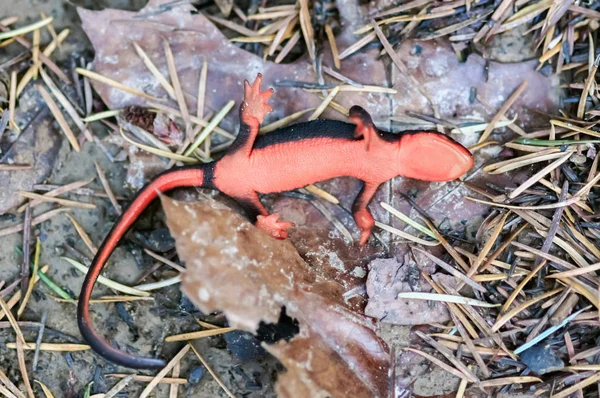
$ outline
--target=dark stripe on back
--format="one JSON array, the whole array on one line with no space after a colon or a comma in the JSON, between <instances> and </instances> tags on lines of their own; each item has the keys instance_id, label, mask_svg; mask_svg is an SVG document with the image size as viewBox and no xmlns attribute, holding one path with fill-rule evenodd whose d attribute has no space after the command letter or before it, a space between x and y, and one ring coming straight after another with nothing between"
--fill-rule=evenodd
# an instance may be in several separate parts
<instances>
[{"instance_id":1,"label":"dark stripe on back","mask_svg":"<svg viewBox=\"0 0 600 398\"><path fill-rule=\"evenodd\" d=\"M313 139L325 137L346 140L354 140L353 136L355 127L353 124L332 120L316 120L287 126L257 137L254 146L255 149L261 149L273 145L299 141L306 139Z\"/></svg>"},{"instance_id":2,"label":"dark stripe on back","mask_svg":"<svg viewBox=\"0 0 600 398\"><path fill-rule=\"evenodd\" d=\"M262 149L272 145L294 142L306 139L331 138L345 140L362 140L354 138L355 124L332 120L316 120L308 122L296 124L284 127L270 133L258 136L254 145L254 149ZM428 132L443 135L435 131L411 130L393 133L378 130L378 134L380 138L387 142L395 142L401 139L402 135Z\"/></svg>"}]
</instances>

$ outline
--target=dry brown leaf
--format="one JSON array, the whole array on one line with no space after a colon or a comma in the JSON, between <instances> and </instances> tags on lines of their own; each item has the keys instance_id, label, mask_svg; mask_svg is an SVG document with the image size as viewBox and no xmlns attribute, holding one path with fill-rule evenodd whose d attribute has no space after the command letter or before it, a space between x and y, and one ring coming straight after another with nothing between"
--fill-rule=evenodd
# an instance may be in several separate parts
<instances>
[{"instance_id":1,"label":"dry brown leaf","mask_svg":"<svg viewBox=\"0 0 600 398\"><path fill-rule=\"evenodd\" d=\"M375 326L369 318L350 310L344 302L340 285L317 274L300 256L290 241L277 241L259 230L232 209L212 200L195 203L178 202L163 196L162 201L167 217L167 223L176 242L179 257L186 262L188 271L181 282L188 297L203 311L210 312L218 309L224 312L231 326L260 334L267 327L286 322L294 330L290 317L298 322L296 333L269 344L263 344L267 350L281 361L288 371L279 376L277 388L281 397L329 396L334 397L386 397L388 393L388 372L390 356L387 346L378 336Z\"/></svg>"}]
</instances>

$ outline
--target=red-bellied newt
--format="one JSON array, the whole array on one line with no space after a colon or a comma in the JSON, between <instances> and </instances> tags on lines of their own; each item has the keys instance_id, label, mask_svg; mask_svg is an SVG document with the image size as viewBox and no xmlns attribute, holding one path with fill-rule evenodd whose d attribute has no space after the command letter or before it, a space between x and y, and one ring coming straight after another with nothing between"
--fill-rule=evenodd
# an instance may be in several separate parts
<instances>
[{"instance_id":1,"label":"red-bellied newt","mask_svg":"<svg viewBox=\"0 0 600 398\"><path fill-rule=\"evenodd\" d=\"M220 159L211 163L173 168L159 175L137 193L128 209L121 215L98 250L84 281L78 304L78 322L81 333L93 350L109 361L129 368L153 368L166 366L163 360L131 355L112 346L93 329L90 318L89 303L94 285L104 265L122 237L145 209L159 194L180 187L200 187L218 190L236 200L258 227L275 238L286 239L292 223L280 221L278 214L269 214L259 199L258 195L292 190L317 182L343 176L353 177L363 181L364 185L353 205L353 215L360 232L360 243L365 245L375 222L367 207L381 184L397 176L435 182L454 180L465 173L473 166L473 156L465 147L443 134L429 131L406 131L396 134L377 129L368 113L362 107L354 106L350 109L349 118L353 123L330 120L316 120L284 127L265 135L259 135L259 126L272 108L267 102L274 90L260 91L262 77L260 73L252 85L245 81L243 102L240 108L240 127L238 135L225 155Z\"/></svg>"}]
</instances>

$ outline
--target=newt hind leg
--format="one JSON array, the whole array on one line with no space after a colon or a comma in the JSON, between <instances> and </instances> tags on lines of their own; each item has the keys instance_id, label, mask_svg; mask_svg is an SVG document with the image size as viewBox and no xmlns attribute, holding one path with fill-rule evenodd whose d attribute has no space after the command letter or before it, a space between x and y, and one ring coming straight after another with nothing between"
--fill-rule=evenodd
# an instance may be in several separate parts
<instances>
[{"instance_id":1,"label":"newt hind leg","mask_svg":"<svg viewBox=\"0 0 600 398\"><path fill-rule=\"evenodd\" d=\"M353 215L356 223L360 231L360 244L365 246L370 236L375 223L374 219L367 207L375 194L380 184L365 183L363 187L354 202L352 208Z\"/></svg>"},{"instance_id":2,"label":"newt hind leg","mask_svg":"<svg viewBox=\"0 0 600 398\"><path fill-rule=\"evenodd\" d=\"M289 235L288 229L294 227L294 224L290 222L279 221L279 215L274 213L270 214L260 201L257 194L253 193L254 194L235 198L238 203L242 206L251 221L256 221L255 225L264 232L276 239L287 239Z\"/></svg>"}]
</instances>

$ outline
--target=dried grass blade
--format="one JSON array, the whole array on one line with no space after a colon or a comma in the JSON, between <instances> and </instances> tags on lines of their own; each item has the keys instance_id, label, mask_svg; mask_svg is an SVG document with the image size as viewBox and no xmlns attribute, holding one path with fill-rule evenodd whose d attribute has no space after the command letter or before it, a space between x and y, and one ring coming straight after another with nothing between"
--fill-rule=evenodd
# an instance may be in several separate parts
<instances>
[{"instance_id":1,"label":"dried grass blade","mask_svg":"<svg viewBox=\"0 0 600 398\"><path fill-rule=\"evenodd\" d=\"M464 374L456 369L448 365L437 358L423 351L408 347L405 347L404 350L410 351L419 355L423 357L436 365L442 369L459 378L462 380L470 381L469 377Z\"/></svg>"},{"instance_id":2,"label":"dried grass blade","mask_svg":"<svg viewBox=\"0 0 600 398\"><path fill-rule=\"evenodd\" d=\"M34 380L34 382L38 383L42 389L46 398L54 398L54 396L47 386L41 382L37 380Z\"/></svg>"},{"instance_id":3,"label":"dried grass blade","mask_svg":"<svg viewBox=\"0 0 600 398\"><path fill-rule=\"evenodd\" d=\"M330 24L326 24L325 26L325 30L330 46L334 63L334 65L337 69L341 69L341 65L339 57L339 53L334 34Z\"/></svg>"},{"instance_id":4,"label":"dried grass blade","mask_svg":"<svg viewBox=\"0 0 600 398\"><path fill-rule=\"evenodd\" d=\"M512 376L514 377L509 377L485 380L480 383L479 387L483 388L494 387L509 385L515 384L536 383L542 383L543 381L537 377L529 376Z\"/></svg>"},{"instance_id":5,"label":"dried grass blade","mask_svg":"<svg viewBox=\"0 0 600 398\"><path fill-rule=\"evenodd\" d=\"M151 295L144 291L139 290L116 282L109 279L101 275L98 278L98 282L108 287L120 292L131 295L147 297ZM60 257L69 263L81 272L87 275L88 267L76 261L66 257Z\"/></svg>"},{"instance_id":6,"label":"dried grass blade","mask_svg":"<svg viewBox=\"0 0 600 398\"><path fill-rule=\"evenodd\" d=\"M103 398L113 398L133 380L133 375L129 375L117 383L117 384L104 394Z\"/></svg>"},{"instance_id":7,"label":"dried grass blade","mask_svg":"<svg viewBox=\"0 0 600 398\"><path fill-rule=\"evenodd\" d=\"M272 123L261 127L259 131L260 134L265 134L276 130L281 127L283 127L299 119L307 113L312 111L316 108L311 108L296 112L290 115L276 121Z\"/></svg>"},{"instance_id":8,"label":"dried grass blade","mask_svg":"<svg viewBox=\"0 0 600 398\"><path fill-rule=\"evenodd\" d=\"M139 45L135 42L132 42L136 52L143 62L146 67L157 80L161 86L165 89L170 98L176 99L175 91L172 85L168 81L162 73L157 68L149 57Z\"/></svg>"},{"instance_id":9,"label":"dried grass blade","mask_svg":"<svg viewBox=\"0 0 600 398\"><path fill-rule=\"evenodd\" d=\"M238 329L231 327L222 328L193 332L176 335L169 336L165 338L165 342L171 342L192 340L217 335L223 334Z\"/></svg>"},{"instance_id":10,"label":"dried grass blade","mask_svg":"<svg viewBox=\"0 0 600 398\"><path fill-rule=\"evenodd\" d=\"M300 31L296 31L284 46L278 55L275 60L275 63L280 63L289 53L294 47L299 40L301 36Z\"/></svg>"},{"instance_id":11,"label":"dried grass blade","mask_svg":"<svg viewBox=\"0 0 600 398\"><path fill-rule=\"evenodd\" d=\"M441 353L445 357L462 373L472 382L479 383L480 381L476 375L470 370L458 359L457 359L449 349L440 344L432 338L419 331L415 331L416 335L418 336Z\"/></svg>"},{"instance_id":12,"label":"dried grass blade","mask_svg":"<svg viewBox=\"0 0 600 398\"><path fill-rule=\"evenodd\" d=\"M485 141L489 137L496 125L513 104L523 92L526 88L528 84L527 81L523 81L504 103L493 117L488 126L484 131L480 138L478 142L480 143Z\"/></svg>"},{"instance_id":13,"label":"dried grass blade","mask_svg":"<svg viewBox=\"0 0 600 398\"><path fill-rule=\"evenodd\" d=\"M599 270L600 270L600 263L596 263L589 266L572 270L555 273L546 276L546 278L551 279L560 279L582 275Z\"/></svg>"},{"instance_id":14,"label":"dried grass blade","mask_svg":"<svg viewBox=\"0 0 600 398\"><path fill-rule=\"evenodd\" d=\"M465 199L475 202L491 206L509 209L514 210L542 210L555 209L561 207L568 206L576 203L580 200L580 196L574 196L571 198L564 201L546 205L530 206L524 206L508 205L479 199L467 196L465 196Z\"/></svg>"},{"instance_id":15,"label":"dried grass blade","mask_svg":"<svg viewBox=\"0 0 600 398\"><path fill-rule=\"evenodd\" d=\"M89 141L93 141L93 137L91 133L87 128L79 115L73 106L63 93L60 91L56 85L44 70L40 67L40 73L45 83L48 87L52 93L58 100L61 105L65 111Z\"/></svg>"},{"instance_id":16,"label":"dried grass blade","mask_svg":"<svg viewBox=\"0 0 600 398\"><path fill-rule=\"evenodd\" d=\"M188 157L193 153L208 136L229 112L233 107L235 105L235 101L231 100L211 119L211 120L202 131L195 139L192 145L184 152L184 156Z\"/></svg>"},{"instance_id":17,"label":"dried grass blade","mask_svg":"<svg viewBox=\"0 0 600 398\"><path fill-rule=\"evenodd\" d=\"M48 58L55 50L66 38L71 31L68 29L64 29L43 51L41 54L37 54L39 59L42 55ZM31 66L23 76L17 87L17 96L21 93L34 76L34 72L41 68L42 63L43 62L39 61Z\"/></svg>"},{"instance_id":18,"label":"dried grass blade","mask_svg":"<svg viewBox=\"0 0 600 398\"><path fill-rule=\"evenodd\" d=\"M340 203L338 199L334 196L328 192L322 189L315 185L310 185L306 186L305 189L312 194L321 198L332 204L336 204L336 205Z\"/></svg>"},{"instance_id":19,"label":"dried grass blade","mask_svg":"<svg viewBox=\"0 0 600 398\"><path fill-rule=\"evenodd\" d=\"M6 302L1 298L0 299L0 309L2 309L7 317L7 318L15 332L17 339L24 343L25 341L24 337L18 325L16 320L12 314L10 308Z\"/></svg>"},{"instance_id":20,"label":"dried grass blade","mask_svg":"<svg viewBox=\"0 0 600 398\"><path fill-rule=\"evenodd\" d=\"M514 199L526 190L537 182L543 177L567 161L573 154L573 152L569 152L559 159L553 162L539 171L522 184L516 189L507 196L511 199Z\"/></svg>"},{"instance_id":21,"label":"dried grass blade","mask_svg":"<svg viewBox=\"0 0 600 398\"><path fill-rule=\"evenodd\" d=\"M186 344L153 379L140 394L140 398L147 398L154 389L158 384L162 378L164 378L167 374L185 355L190 349L190 345Z\"/></svg>"},{"instance_id":22,"label":"dried grass blade","mask_svg":"<svg viewBox=\"0 0 600 398\"><path fill-rule=\"evenodd\" d=\"M190 344L190 346L198 358L202 363L203 365L219 385L227 395L231 398L236 398L234 394L232 394L230 390L225 386L218 376L209 365L196 349L193 345Z\"/></svg>"},{"instance_id":23,"label":"dried grass blade","mask_svg":"<svg viewBox=\"0 0 600 398\"><path fill-rule=\"evenodd\" d=\"M496 332L505 324L516 315L532 305L538 302L554 295L559 292L563 291L563 288L558 288L540 295L522 303L518 306L509 311L498 318L496 322L492 327L492 331Z\"/></svg>"},{"instance_id":24,"label":"dried grass blade","mask_svg":"<svg viewBox=\"0 0 600 398\"><path fill-rule=\"evenodd\" d=\"M377 21L377 25L385 25L394 23L399 22L414 22L435 19L454 14L455 10L454 9L450 9L439 12L429 13L430 14L409 15L393 17ZM370 31L374 27L370 24L368 24L359 29L354 32L356 34L361 34Z\"/></svg>"},{"instance_id":25,"label":"dried grass blade","mask_svg":"<svg viewBox=\"0 0 600 398\"><path fill-rule=\"evenodd\" d=\"M170 77L177 101L181 114L186 126L187 136L188 139L192 139L189 135L190 131L190 127L191 121L189 112L181 86L174 57L169 43L166 39L163 39L163 48L167 62L167 65Z\"/></svg>"},{"instance_id":26,"label":"dried grass blade","mask_svg":"<svg viewBox=\"0 0 600 398\"><path fill-rule=\"evenodd\" d=\"M302 33L306 44L310 59L314 61L315 59L315 49L314 34L311 22L311 19L308 2L307 0L298 0L300 5L300 10L299 14Z\"/></svg>"},{"instance_id":27,"label":"dried grass blade","mask_svg":"<svg viewBox=\"0 0 600 398\"><path fill-rule=\"evenodd\" d=\"M333 100L340 90L340 86L336 86L327 96L317 108L309 118L309 122L315 120L321 116L321 115L325 110L331 101Z\"/></svg>"},{"instance_id":28,"label":"dried grass blade","mask_svg":"<svg viewBox=\"0 0 600 398\"><path fill-rule=\"evenodd\" d=\"M87 234L83 228L72 216L67 214L67 216L73 225L79 235L82 239L85 245L87 246L91 253L95 255L98 249L94 246L92 241L88 234Z\"/></svg>"},{"instance_id":29,"label":"dried grass blade","mask_svg":"<svg viewBox=\"0 0 600 398\"><path fill-rule=\"evenodd\" d=\"M17 387L0 368L0 385L4 384L10 391L12 393L19 398L25 398L25 396Z\"/></svg>"},{"instance_id":30,"label":"dried grass blade","mask_svg":"<svg viewBox=\"0 0 600 398\"><path fill-rule=\"evenodd\" d=\"M287 33L293 29L298 21L298 17L296 11L291 15L284 20L282 25L275 35L275 36L267 52L269 56L274 56L275 52L283 40Z\"/></svg>"},{"instance_id":31,"label":"dried grass blade","mask_svg":"<svg viewBox=\"0 0 600 398\"><path fill-rule=\"evenodd\" d=\"M80 152L80 147L78 142L62 113L55 102L47 91L40 85L38 85L37 88L60 127L63 132L76 152Z\"/></svg>"},{"instance_id":32,"label":"dried grass blade","mask_svg":"<svg viewBox=\"0 0 600 398\"><path fill-rule=\"evenodd\" d=\"M17 398L17 396L15 395L9 390L1 384L0 385L0 395L9 398Z\"/></svg>"},{"instance_id":33,"label":"dried grass blade","mask_svg":"<svg viewBox=\"0 0 600 398\"><path fill-rule=\"evenodd\" d=\"M63 352L70 352L90 350L92 348L88 345L83 344L63 343L41 343L39 347L40 351ZM36 350L36 343L32 342L25 342L22 347L23 349L28 350ZM7 343L7 348L13 349L17 349L17 343Z\"/></svg>"},{"instance_id":34,"label":"dried grass blade","mask_svg":"<svg viewBox=\"0 0 600 398\"><path fill-rule=\"evenodd\" d=\"M600 54L595 60L586 80L584 90L583 88L578 106L577 112L577 116L579 119L583 119L585 111L586 101L587 97L591 94L591 90L592 86L595 81L595 76L599 66L600 66ZM592 41L592 35L588 38ZM592 43L590 49L594 48Z\"/></svg>"},{"instance_id":35,"label":"dried grass blade","mask_svg":"<svg viewBox=\"0 0 600 398\"><path fill-rule=\"evenodd\" d=\"M112 87L126 92L135 95L151 100L161 102L162 100L160 99L145 93L142 91L127 86L112 79L106 77L97 73L91 71L84 68L76 68L76 72L86 77L99 82L105 84L112 86Z\"/></svg>"},{"instance_id":36,"label":"dried grass blade","mask_svg":"<svg viewBox=\"0 0 600 398\"><path fill-rule=\"evenodd\" d=\"M469 134L476 133L484 130L488 127L490 123L484 123L474 124L462 127L457 127L452 129L451 132L453 134L460 134L458 133ZM518 119L516 114L511 121L511 119L502 118L505 120L501 120L493 126L493 129L499 128L506 127L514 123Z\"/></svg>"},{"instance_id":37,"label":"dried grass blade","mask_svg":"<svg viewBox=\"0 0 600 398\"><path fill-rule=\"evenodd\" d=\"M117 214L120 215L122 214L122 209L117 200L112 190L104 172L98 163L98 162L94 161L95 167L100 180L105 191L107 195Z\"/></svg>"},{"instance_id":38,"label":"dried grass blade","mask_svg":"<svg viewBox=\"0 0 600 398\"><path fill-rule=\"evenodd\" d=\"M163 263L172 267L180 272L185 272L185 268L178 264L168 259L153 252L148 249L144 249L144 252L155 259Z\"/></svg>"},{"instance_id":39,"label":"dried grass blade","mask_svg":"<svg viewBox=\"0 0 600 398\"><path fill-rule=\"evenodd\" d=\"M467 264L454 248L442 235L432 223L427 219L423 217L423 220L429 229L435 234L435 238L442 244L448 253L464 271L468 271L469 267Z\"/></svg>"},{"instance_id":40,"label":"dried grass blade","mask_svg":"<svg viewBox=\"0 0 600 398\"><path fill-rule=\"evenodd\" d=\"M180 387L176 384L172 384L170 385L169 394L169 398L177 398L178 394L178 387ZM181 366L181 362L177 362L174 366L171 375L173 378L177 378L180 376Z\"/></svg>"},{"instance_id":41,"label":"dried grass blade","mask_svg":"<svg viewBox=\"0 0 600 398\"><path fill-rule=\"evenodd\" d=\"M491 235L484 246L481 250L476 259L467 273L467 276L470 277L478 272L480 266L486 257L498 238L503 229L506 222L508 216L511 212L506 212L502 217L494 229Z\"/></svg>"},{"instance_id":42,"label":"dried grass blade","mask_svg":"<svg viewBox=\"0 0 600 398\"><path fill-rule=\"evenodd\" d=\"M0 33L0 40L2 40L25 34L41 28L49 24L54 20L50 17L45 19L38 21L34 23L17 29L4 32Z\"/></svg>"},{"instance_id":43,"label":"dried grass blade","mask_svg":"<svg viewBox=\"0 0 600 398\"><path fill-rule=\"evenodd\" d=\"M547 264L547 260L543 259L539 265L529 272L526 276L513 291L510 296L506 300L501 311L506 312L510 307L513 302L520 293L526 284Z\"/></svg>"},{"instance_id":44,"label":"dried grass blade","mask_svg":"<svg viewBox=\"0 0 600 398\"><path fill-rule=\"evenodd\" d=\"M26 391L29 397L30 398L35 398L35 396L32 389L27 370L23 348L24 342L19 338L17 338L15 343L17 352L17 355L21 376L25 385ZM18 325L17 327L16 332L18 329Z\"/></svg>"},{"instance_id":45,"label":"dried grass blade","mask_svg":"<svg viewBox=\"0 0 600 398\"><path fill-rule=\"evenodd\" d=\"M382 223L377 221L376 220L375 225L382 229L400 237L425 246L438 246L441 242L436 242L428 241L418 238L412 235L398 229Z\"/></svg>"},{"instance_id":46,"label":"dried grass blade","mask_svg":"<svg viewBox=\"0 0 600 398\"><path fill-rule=\"evenodd\" d=\"M106 374L107 377L124 378L131 377L135 381L145 382L149 382L153 380L154 376L139 375L131 374L116 373ZM184 378L171 378L163 377L159 383L160 384L187 384L188 380Z\"/></svg>"},{"instance_id":47,"label":"dried grass blade","mask_svg":"<svg viewBox=\"0 0 600 398\"><path fill-rule=\"evenodd\" d=\"M136 142L129 138L125 135L122 129L120 129L120 133L123 138L129 143L147 152L163 157L178 161L189 163L198 163L197 159L191 157L179 155L175 153L165 151L146 145Z\"/></svg>"},{"instance_id":48,"label":"dried grass blade","mask_svg":"<svg viewBox=\"0 0 600 398\"><path fill-rule=\"evenodd\" d=\"M87 180L74 182L57 188L47 192L42 196L51 197L55 197L73 190L75 190L89 184L93 181L93 178ZM21 212L25 211L27 205L32 208L45 202L37 200L33 200L29 202L29 203L18 208L17 212L21 213Z\"/></svg>"},{"instance_id":49,"label":"dried grass blade","mask_svg":"<svg viewBox=\"0 0 600 398\"><path fill-rule=\"evenodd\" d=\"M499 307L501 304L492 304L482 301L461 296L450 295L446 294L431 293L413 292L401 292L395 297L398 299L404 299L427 300L444 302L483 307L490 308L495 307Z\"/></svg>"},{"instance_id":50,"label":"dried grass blade","mask_svg":"<svg viewBox=\"0 0 600 398\"><path fill-rule=\"evenodd\" d=\"M600 381L600 372L592 376L558 393L551 396L551 398L565 398L576 392L581 390L586 387Z\"/></svg>"},{"instance_id":51,"label":"dried grass blade","mask_svg":"<svg viewBox=\"0 0 600 398\"><path fill-rule=\"evenodd\" d=\"M486 377L490 377L491 374L486 364L477 350L467 331L465 329L461 322L455 314L451 312L451 316L456 328L459 332L463 339L465 343L471 352L481 370Z\"/></svg>"},{"instance_id":52,"label":"dried grass blade","mask_svg":"<svg viewBox=\"0 0 600 398\"><path fill-rule=\"evenodd\" d=\"M500 174L537 163L559 158L564 156L564 152L562 152L557 148L553 148L548 150L531 154L486 166L483 170L489 174ZM575 152L573 150L568 152Z\"/></svg>"},{"instance_id":53,"label":"dried grass blade","mask_svg":"<svg viewBox=\"0 0 600 398\"><path fill-rule=\"evenodd\" d=\"M53 217L58 214L64 212L71 210L67 208L58 208L60 209L55 209L42 214L32 219L31 226L37 225ZM23 223L16 224L18 225L5 228L0 230L0 237L8 235L19 232L23 230Z\"/></svg>"},{"instance_id":54,"label":"dried grass blade","mask_svg":"<svg viewBox=\"0 0 600 398\"><path fill-rule=\"evenodd\" d=\"M371 32L366 35L350 46L348 47L339 54L339 59L342 60L353 54L374 40L377 36L375 32Z\"/></svg>"},{"instance_id":55,"label":"dried grass blade","mask_svg":"<svg viewBox=\"0 0 600 398\"><path fill-rule=\"evenodd\" d=\"M20 318L28 302L36 282L38 278L32 277L29 280L28 286L26 292L19 308L17 312L17 318ZM38 236L36 243L36 249L34 257L34 265L32 275L37 275L39 266L39 261L41 249L41 242ZM28 260L25 266L29 267Z\"/></svg>"},{"instance_id":56,"label":"dried grass blade","mask_svg":"<svg viewBox=\"0 0 600 398\"><path fill-rule=\"evenodd\" d=\"M350 244L354 244L354 240L351 233L337 217L327 208L323 204L313 199L310 203L321 212L321 213L344 237Z\"/></svg>"},{"instance_id":57,"label":"dried grass blade","mask_svg":"<svg viewBox=\"0 0 600 398\"><path fill-rule=\"evenodd\" d=\"M434 239L436 239L436 235L432 231L425 227L421 225L393 207L388 204L384 202L380 202L380 205L387 211L402 221L421 232Z\"/></svg>"},{"instance_id":58,"label":"dried grass blade","mask_svg":"<svg viewBox=\"0 0 600 398\"><path fill-rule=\"evenodd\" d=\"M413 248L417 251L424 255L436 264L445 270L458 279L470 286L474 289L483 292L488 292L485 288L468 277L447 263L435 256L426 251L419 248Z\"/></svg>"},{"instance_id":59,"label":"dried grass blade","mask_svg":"<svg viewBox=\"0 0 600 398\"><path fill-rule=\"evenodd\" d=\"M94 209L97 207L93 204L89 203L85 203L64 199L56 197L50 197L30 192L24 191L17 191L18 194L26 198L38 200L44 202L54 202L64 206L69 207L85 209Z\"/></svg>"}]
</instances>

